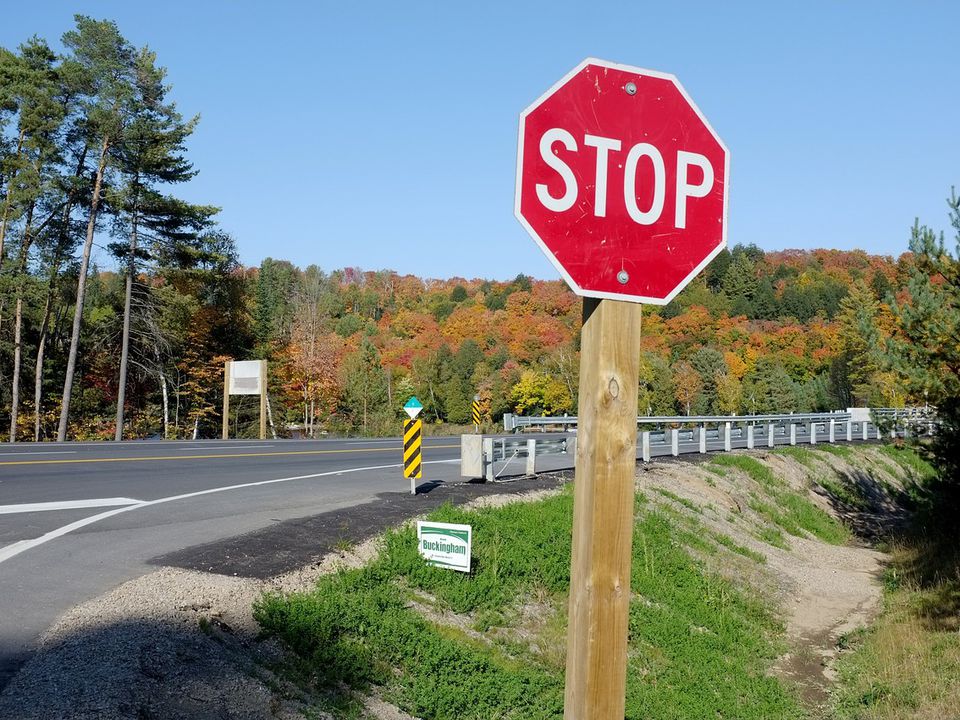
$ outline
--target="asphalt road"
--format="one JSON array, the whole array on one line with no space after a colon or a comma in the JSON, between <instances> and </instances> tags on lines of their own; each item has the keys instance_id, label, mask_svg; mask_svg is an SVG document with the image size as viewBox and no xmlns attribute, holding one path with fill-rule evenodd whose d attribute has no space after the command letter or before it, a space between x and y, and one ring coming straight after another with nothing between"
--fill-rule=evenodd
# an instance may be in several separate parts
<instances>
[{"instance_id":1,"label":"asphalt road","mask_svg":"<svg viewBox=\"0 0 960 720\"><path fill-rule=\"evenodd\" d=\"M300 518L367 502L384 492L409 492L409 480L402 478L400 438L364 440L144 442L0 445L0 689L32 650L40 634L64 611L152 568L150 559L164 554L261 529L292 518ZM459 481L459 438L425 438L423 483Z\"/></svg>"}]
</instances>

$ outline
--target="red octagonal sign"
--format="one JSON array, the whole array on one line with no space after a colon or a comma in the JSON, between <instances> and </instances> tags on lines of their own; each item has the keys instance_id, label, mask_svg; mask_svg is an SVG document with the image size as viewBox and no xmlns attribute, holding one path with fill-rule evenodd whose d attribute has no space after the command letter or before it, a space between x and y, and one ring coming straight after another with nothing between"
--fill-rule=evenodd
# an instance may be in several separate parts
<instances>
[{"instance_id":1,"label":"red octagonal sign","mask_svg":"<svg viewBox=\"0 0 960 720\"><path fill-rule=\"evenodd\" d=\"M578 295L659 304L668 303L725 245L729 151L673 75L587 58L520 115L515 214Z\"/></svg>"}]
</instances>

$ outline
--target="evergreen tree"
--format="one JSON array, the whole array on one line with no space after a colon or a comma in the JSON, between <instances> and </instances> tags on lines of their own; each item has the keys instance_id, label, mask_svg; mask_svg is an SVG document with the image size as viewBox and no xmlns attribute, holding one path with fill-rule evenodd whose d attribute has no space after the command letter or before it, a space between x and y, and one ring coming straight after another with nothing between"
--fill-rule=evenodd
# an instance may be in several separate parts
<instances>
[{"instance_id":1,"label":"evergreen tree","mask_svg":"<svg viewBox=\"0 0 960 720\"><path fill-rule=\"evenodd\" d=\"M377 348L368 340L364 339L357 351L348 356L343 364L344 382L344 412L353 419L353 426L365 435L373 431L380 431L390 411L386 406L387 396L387 381Z\"/></svg>"},{"instance_id":2,"label":"evergreen tree","mask_svg":"<svg viewBox=\"0 0 960 720\"><path fill-rule=\"evenodd\" d=\"M104 181L108 168L109 152L119 140L130 117L131 101L135 93L135 51L121 35L115 24L108 21L96 21L81 15L76 15L77 29L64 34L63 42L85 77L87 85L82 103L88 145L96 154L96 171L89 209L86 235L79 274L77 292L57 438L63 442L66 437L81 328L87 275Z\"/></svg>"},{"instance_id":3,"label":"evergreen tree","mask_svg":"<svg viewBox=\"0 0 960 720\"><path fill-rule=\"evenodd\" d=\"M217 208L192 205L161 194L157 186L185 182L196 175L191 164L184 158L186 140L193 131L198 118L185 122L173 103L165 100L169 87L164 84L165 70L157 66L155 54L145 48L136 53L136 90L130 101L130 119L114 146L113 153L121 182L116 189L108 193L109 204L117 215L116 233L129 239L126 248L114 246L116 253L125 257L126 275L116 417L115 441L123 438L134 286L138 259L148 260L177 252L171 247L185 242L188 235L200 233L208 226ZM150 308L150 302L141 302L139 307ZM146 328L156 327L155 323L147 321Z\"/></svg>"},{"instance_id":4,"label":"evergreen tree","mask_svg":"<svg viewBox=\"0 0 960 720\"><path fill-rule=\"evenodd\" d=\"M909 273L906 302L894 304L893 309L899 332L890 342L884 358L888 367L903 375L913 397L936 406L938 429L930 449L938 471L938 481L930 488L931 498L953 534L958 532L956 518L960 512L960 200L953 191L948 202L951 224L955 232L955 246L952 252L946 248L944 237L915 222L909 245L915 261Z\"/></svg>"}]
</instances>

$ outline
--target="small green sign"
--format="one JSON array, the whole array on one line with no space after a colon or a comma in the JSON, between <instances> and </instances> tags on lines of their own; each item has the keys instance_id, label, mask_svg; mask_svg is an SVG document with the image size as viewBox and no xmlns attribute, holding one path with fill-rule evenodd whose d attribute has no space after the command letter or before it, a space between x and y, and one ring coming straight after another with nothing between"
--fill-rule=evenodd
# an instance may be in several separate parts
<instances>
[{"instance_id":1,"label":"small green sign","mask_svg":"<svg viewBox=\"0 0 960 720\"><path fill-rule=\"evenodd\" d=\"M417 521L418 552L432 565L469 573L471 565L472 530L470 525L421 521Z\"/></svg>"}]
</instances>

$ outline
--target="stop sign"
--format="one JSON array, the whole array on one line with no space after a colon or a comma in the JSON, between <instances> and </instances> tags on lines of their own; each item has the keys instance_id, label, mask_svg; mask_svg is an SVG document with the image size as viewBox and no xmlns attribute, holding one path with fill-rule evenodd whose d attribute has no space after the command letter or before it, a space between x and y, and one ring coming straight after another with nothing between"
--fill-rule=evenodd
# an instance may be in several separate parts
<instances>
[{"instance_id":1,"label":"stop sign","mask_svg":"<svg viewBox=\"0 0 960 720\"><path fill-rule=\"evenodd\" d=\"M520 119L515 214L578 295L659 304L668 303L726 244L726 218L729 152L674 75L587 58L522 113Z\"/></svg>"}]
</instances>

